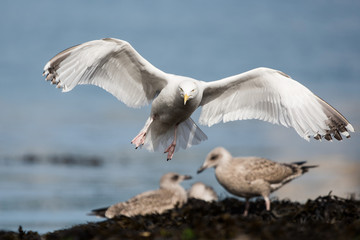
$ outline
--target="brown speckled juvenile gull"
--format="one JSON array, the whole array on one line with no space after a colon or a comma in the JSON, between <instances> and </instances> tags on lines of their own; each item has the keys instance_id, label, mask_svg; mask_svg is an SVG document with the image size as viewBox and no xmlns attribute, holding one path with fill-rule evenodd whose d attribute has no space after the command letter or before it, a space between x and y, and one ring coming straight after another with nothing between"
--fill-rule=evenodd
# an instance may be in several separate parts
<instances>
[{"instance_id":1,"label":"brown speckled juvenile gull","mask_svg":"<svg viewBox=\"0 0 360 240\"><path fill-rule=\"evenodd\" d=\"M193 184L192 185L190 189L188 189L188 198L193 198L202 200L210 202L213 201L217 201L218 199L217 193L216 193L212 187L208 186L201 182L197 182Z\"/></svg>"},{"instance_id":2,"label":"brown speckled juvenile gull","mask_svg":"<svg viewBox=\"0 0 360 240\"><path fill-rule=\"evenodd\" d=\"M187 202L187 195L185 189L179 184L184 180L191 179L191 176L185 175L180 175L176 173L171 172L162 176L160 183L160 188L156 190L149 191L139 194L125 202L120 202L107 208L97 209L91 211L90 215L94 215L102 217L111 218L122 215L130 217L137 215L142 215L158 213L160 214L167 210L171 209L178 205L181 206Z\"/></svg>"},{"instance_id":3,"label":"brown speckled juvenile gull","mask_svg":"<svg viewBox=\"0 0 360 240\"><path fill-rule=\"evenodd\" d=\"M335 109L304 86L287 75L280 71L262 67L216 81L206 82L187 77L166 73L155 67L141 56L127 41L111 38L104 39L91 41L67 49L61 52L54 57L45 65L43 74L47 80L61 88L65 92L72 90L75 86L83 84L91 84L102 88L130 107L140 107L152 103L151 113L143 128L131 142L137 148L143 145L149 150L159 150L168 153L167 160L171 159L175 151L180 147L186 149L207 139L207 137L190 117L198 107L203 107L199 120L200 124L211 126L220 122L250 119L257 119L289 127L293 127L300 136L307 140L312 136L318 140L323 137L327 140L336 139L341 141L343 135L348 138L354 130L350 123Z\"/></svg>"},{"instance_id":4,"label":"brown speckled juvenile gull","mask_svg":"<svg viewBox=\"0 0 360 240\"><path fill-rule=\"evenodd\" d=\"M240 157L234 158L226 149L219 147L212 150L207 156L205 161L202 166L198 171L198 174L207 168L214 167L217 180L227 191L237 196L244 197L246 201L244 216L247 216L249 207L249 198L261 196L265 199L266 206L266 210L270 211L270 202L269 197L270 193L278 189L293 179L302 175L307 172L309 168L318 167L302 165L307 162L283 163L278 163L264 158L252 157Z\"/></svg>"}]
</instances>

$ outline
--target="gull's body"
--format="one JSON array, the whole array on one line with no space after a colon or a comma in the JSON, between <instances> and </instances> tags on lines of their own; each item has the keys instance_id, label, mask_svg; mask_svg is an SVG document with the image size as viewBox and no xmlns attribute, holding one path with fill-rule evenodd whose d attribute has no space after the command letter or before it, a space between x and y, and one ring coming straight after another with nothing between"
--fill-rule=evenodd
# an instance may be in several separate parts
<instances>
[{"instance_id":1,"label":"gull's body","mask_svg":"<svg viewBox=\"0 0 360 240\"><path fill-rule=\"evenodd\" d=\"M267 68L258 68L234 76L211 82L207 82L163 72L152 65L133 49L129 43L117 39L108 38L87 42L67 49L53 57L44 67L44 74L49 81L66 91L72 90L78 84L90 84L98 86L106 90L130 107L140 107L152 102L151 113L144 127L131 142L137 147L144 145L148 150L165 150L168 154L168 159L172 158L174 152L178 147L187 148L207 139L205 135L190 117L198 107L203 107L199 120L201 124L210 126L216 123L247 119L257 119L294 128L300 136L308 140L312 136L317 139L323 138L330 140L334 137L338 140L342 139L341 134L349 138L348 131L353 132L353 127L340 113L305 87L282 72Z\"/></svg>"},{"instance_id":2,"label":"gull's body","mask_svg":"<svg viewBox=\"0 0 360 240\"><path fill-rule=\"evenodd\" d=\"M207 156L205 161L202 166L198 171L199 173L208 168L215 167L215 175L219 183L229 192L235 195L246 199L246 205L244 213L245 217L248 213L249 203L249 199L253 197L260 196L264 197L266 205L266 209L270 211L270 205L269 194L278 189L295 178L300 176L308 171L308 169L317 166L310 166L302 165L306 162L299 162L287 164L274 162L265 158L251 157L234 158L227 150L221 147L219 147L212 150Z\"/></svg>"},{"instance_id":3,"label":"gull's body","mask_svg":"<svg viewBox=\"0 0 360 240\"><path fill-rule=\"evenodd\" d=\"M95 215L108 218L113 218L122 215L132 217L130 216L152 214L156 213L160 214L177 206L181 206L187 202L187 195L185 189L179 184L184 180L191 179L191 177L186 175L179 175L179 174L170 172L162 176L160 183L160 188L156 190L149 191L139 194L125 202L120 202L111 206L107 208L97 209L92 211L91 215Z\"/></svg>"},{"instance_id":4,"label":"gull's body","mask_svg":"<svg viewBox=\"0 0 360 240\"><path fill-rule=\"evenodd\" d=\"M218 198L217 194L212 187L208 186L201 182L197 182L193 184L192 184L191 188L187 190L188 194L188 198L193 198L198 199L209 202L216 201L218 200Z\"/></svg>"}]
</instances>

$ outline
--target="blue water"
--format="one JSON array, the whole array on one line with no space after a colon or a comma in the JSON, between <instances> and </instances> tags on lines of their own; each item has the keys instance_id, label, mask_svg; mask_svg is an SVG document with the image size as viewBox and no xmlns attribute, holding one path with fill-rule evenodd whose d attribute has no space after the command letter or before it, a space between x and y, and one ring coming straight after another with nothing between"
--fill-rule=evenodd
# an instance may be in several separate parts
<instances>
[{"instance_id":1,"label":"blue water","mask_svg":"<svg viewBox=\"0 0 360 240\"><path fill-rule=\"evenodd\" d=\"M220 195L228 196L215 180L212 169L196 176L196 170L202 163L207 152L219 145L226 147L235 155L258 155L281 161L307 160L328 166L331 159L345 169L333 172L321 171L310 173L296 181L304 184L304 197L330 190L343 194L354 191L360 184L359 170L360 154L358 133L353 134L351 139L339 143L313 142L309 143L298 137L294 130L258 121L245 121L216 125L210 128L202 127L209 140L187 151L179 150L171 162L166 162L163 154L133 149L129 142L142 128L151 108L130 109L103 90L93 86L81 86L68 93L62 93L44 81L41 75L43 67L50 58L67 47L87 41L107 37L114 37L129 41L143 57L165 72L188 76L207 81L215 80L261 66L279 69L305 85L344 114L356 129L360 129L359 97L360 83L360 3L356 1L301 1L295 2L271 1L119 1L4 1L0 2L0 175L0 229L16 230L19 224L26 230L46 232L97 219L86 215L89 210L125 200L142 191L157 188L160 176L169 171L191 174L196 178L182 185L187 188L194 181L201 180L215 187ZM100 156L104 163L98 167L78 165L72 166L47 163L48 156L70 154L84 156ZM22 161L25 154L39 155L44 160L28 165ZM351 179L342 185L336 186L331 182L332 178L342 180L344 175ZM357 167L355 172L346 168L353 164ZM319 190L315 182L325 185ZM198 120L199 112L195 112L194 120Z\"/></svg>"}]
</instances>

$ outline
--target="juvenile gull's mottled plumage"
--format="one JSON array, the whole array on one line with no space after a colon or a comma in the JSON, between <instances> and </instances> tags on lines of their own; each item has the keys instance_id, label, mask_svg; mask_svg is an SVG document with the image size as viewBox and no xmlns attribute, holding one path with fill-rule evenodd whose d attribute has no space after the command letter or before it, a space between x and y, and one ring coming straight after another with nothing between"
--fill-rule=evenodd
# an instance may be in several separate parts
<instances>
[{"instance_id":1,"label":"juvenile gull's mottled plumage","mask_svg":"<svg viewBox=\"0 0 360 240\"><path fill-rule=\"evenodd\" d=\"M144 192L132 198L125 202L120 202L111 206L107 208L95 209L89 214L109 218L113 218L117 216L123 215L129 217L137 215L142 215L158 213L160 214L167 210L174 208L176 206L181 206L187 202L187 195L185 189L179 184L184 180L191 179L191 177L187 175L179 175L179 174L170 172L162 176L160 183L160 188L156 190Z\"/></svg>"},{"instance_id":2,"label":"juvenile gull's mottled plumage","mask_svg":"<svg viewBox=\"0 0 360 240\"><path fill-rule=\"evenodd\" d=\"M307 162L282 163L278 163L264 158L252 157L233 158L227 150L221 147L219 147L212 150L207 156L205 161L202 166L198 171L198 174L207 168L214 167L217 180L227 191L237 196L244 197L246 200L246 205L244 213L245 217L248 213L249 203L249 198L260 196L264 197L266 205L266 209L270 211L270 205L269 194L278 189L295 178L300 176L308 171L308 169L317 166L310 166L302 165Z\"/></svg>"},{"instance_id":3,"label":"juvenile gull's mottled plumage","mask_svg":"<svg viewBox=\"0 0 360 240\"><path fill-rule=\"evenodd\" d=\"M193 184L192 184L191 188L187 190L188 194L188 198L193 198L203 200L209 202L218 200L218 198L217 194L212 187L208 186L201 182L197 182Z\"/></svg>"},{"instance_id":4,"label":"juvenile gull's mottled plumage","mask_svg":"<svg viewBox=\"0 0 360 240\"><path fill-rule=\"evenodd\" d=\"M156 68L146 60L126 41L112 38L105 38L84 43L64 50L51 59L44 67L44 74L47 80L61 88L65 92L72 90L78 84L90 84L98 86L106 90L130 107L140 107L152 102L152 109L144 127L132 141L136 148L144 146L149 150L166 150L168 160L172 158L175 151L180 147L185 149L207 139L207 137L190 117L197 108L203 106L199 121L201 124L210 126L216 123L248 119L257 119L294 128L299 135L307 140L312 136L318 140L323 137L327 140L337 139L341 141L342 135L350 137L349 133L354 131L352 125L336 110L301 84L280 71L267 68L258 68L213 82L205 82L182 76L166 73Z\"/></svg>"}]
</instances>

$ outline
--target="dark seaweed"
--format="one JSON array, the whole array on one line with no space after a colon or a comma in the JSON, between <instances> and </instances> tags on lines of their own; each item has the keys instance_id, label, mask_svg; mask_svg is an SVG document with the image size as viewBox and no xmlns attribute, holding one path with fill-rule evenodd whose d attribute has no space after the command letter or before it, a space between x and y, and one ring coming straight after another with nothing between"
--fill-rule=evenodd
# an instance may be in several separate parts
<instances>
[{"instance_id":1,"label":"dark seaweed","mask_svg":"<svg viewBox=\"0 0 360 240\"><path fill-rule=\"evenodd\" d=\"M78 225L68 229L60 230L42 235L42 239L51 240L69 239L73 240L88 239L183 239L275 239L304 239L308 240L315 239L360 239L360 200L346 199L330 195L311 200L303 204L286 200L272 200L272 210L268 213L264 208L264 200L258 200L251 203L248 217L243 217L244 202L230 197L218 202L209 203L191 198L182 208L177 208L160 215L156 214L144 216L138 216L130 218L122 216L115 219L94 223ZM40 235L35 232L25 232L20 228L18 233L0 231L0 239L40 239Z\"/></svg>"}]
</instances>

